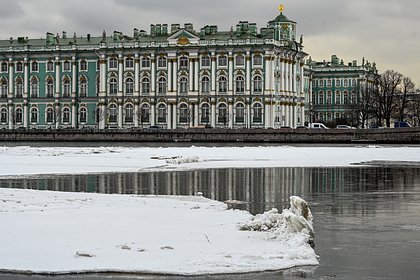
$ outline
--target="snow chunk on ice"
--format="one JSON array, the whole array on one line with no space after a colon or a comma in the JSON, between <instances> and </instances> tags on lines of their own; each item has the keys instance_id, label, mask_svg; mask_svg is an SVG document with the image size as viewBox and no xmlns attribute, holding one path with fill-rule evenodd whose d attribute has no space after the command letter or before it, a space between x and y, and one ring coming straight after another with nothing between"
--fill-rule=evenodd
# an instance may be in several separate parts
<instances>
[{"instance_id":1,"label":"snow chunk on ice","mask_svg":"<svg viewBox=\"0 0 420 280\"><path fill-rule=\"evenodd\" d=\"M177 164L192 163L197 162L199 161L199 157L197 156L183 157L185 156L178 156L180 157L175 157L168 159L166 159L166 163L171 164Z\"/></svg>"}]
</instances>

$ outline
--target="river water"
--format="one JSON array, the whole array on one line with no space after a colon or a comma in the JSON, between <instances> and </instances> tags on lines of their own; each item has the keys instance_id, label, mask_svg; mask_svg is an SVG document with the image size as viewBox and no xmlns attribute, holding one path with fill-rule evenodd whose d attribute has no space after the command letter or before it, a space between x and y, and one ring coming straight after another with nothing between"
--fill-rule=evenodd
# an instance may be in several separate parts
<instances>
[{"instance_id":1,"label":"river water","mask_svg":"<svg viewBox=\"0 0 420 280\"><path fill-rule=\"evenodd\" d=\"M387 279L419 279L420 271L420 167L399 167L395 166L371 167L358 166L341 168L239 168L162 172L94 174L84 175L57 175L0 179L0 188L27 188L44 190L130 194L183 195L196 195L201 192L205 197L221 201L228 201L230 206L247 210L254 214L261 213L274 207L280 209L287 208L290 195L297 195L307 200L314 216L315 236L315 249L320 258L320 266L298 268L282 271L253 274L188 277L188 279ZM80 275L76 276L60 276L53 279L183 279L183 277L106 275ZM28 277L0 274L0 279L52 279L45 276L32 276Z\"/></svg>"}]
</instances>

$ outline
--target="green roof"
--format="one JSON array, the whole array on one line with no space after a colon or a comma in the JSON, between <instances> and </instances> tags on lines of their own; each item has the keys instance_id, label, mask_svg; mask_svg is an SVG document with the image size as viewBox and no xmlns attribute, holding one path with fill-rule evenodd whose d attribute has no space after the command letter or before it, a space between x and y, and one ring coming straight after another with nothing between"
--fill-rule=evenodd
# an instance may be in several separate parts
<instances>
[{"instance_id":1,"label":"green roof","mask_svg":"<svg viewBox=\"0 0 420 280\"><path fill-rule=\"evenodd\" d=\"M294 21L290 20L284 15L282 14L284 13L279 13L281 14L277 16L272 22L283 22L281 23L286 22L295 23Z\"/></svg>"}]
</instances>

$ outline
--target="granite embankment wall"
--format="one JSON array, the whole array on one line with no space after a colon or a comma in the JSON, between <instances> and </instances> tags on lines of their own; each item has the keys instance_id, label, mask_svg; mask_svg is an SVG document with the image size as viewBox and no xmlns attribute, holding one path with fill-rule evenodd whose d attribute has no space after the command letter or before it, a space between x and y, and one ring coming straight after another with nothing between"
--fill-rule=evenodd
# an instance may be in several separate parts
<instances>
[{"instance_id":1,"label":"granite embankment wall","mask_svg":"<svg viewBox=\"0 0 420 280\"><path fill-rule=\"evenodd\" d=\"M217 129L193 128L191 129L177 129L173 130L159 129L121 129L98 131L100 130L77 130L69 129L57 130L53 129L45 130L16 130L10 131L6 130L0 131L0 141L50 141L111 142L224 142L228 143L237 142L245 142L260 143L264 142L273 143L370 143L393 144L420 144L420 128L382 129L368 129L338 130L334 129L326 130L304 129Z\"/></svg>"}]
</instances>

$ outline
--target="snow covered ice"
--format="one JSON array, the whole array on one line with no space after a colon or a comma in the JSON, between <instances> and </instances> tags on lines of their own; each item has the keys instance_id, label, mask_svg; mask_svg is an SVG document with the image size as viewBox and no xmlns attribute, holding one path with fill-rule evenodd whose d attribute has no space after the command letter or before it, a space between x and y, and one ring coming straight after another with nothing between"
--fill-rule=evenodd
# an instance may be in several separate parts
<instances>
[{"instance_id":1,"label":"snow covered ice","mask_svg":"<svg viewBox=\"0 0 420 280\"><path fill-rule=\"evenodd\" d=\"M247 212L239 210L228 210L225 204L197 196L190 197L115 195L76 193L65 193L44 191L0 189L0 237L0 270L46 273L94 272L109 271L179 274L186 275L274 270L303 265L318 265L315 252L308 243L310 236L305 230L298 232L284 228L269 232L240 230L240 224L245 224L256 218Z\"/></svg>"}]
</instances>

